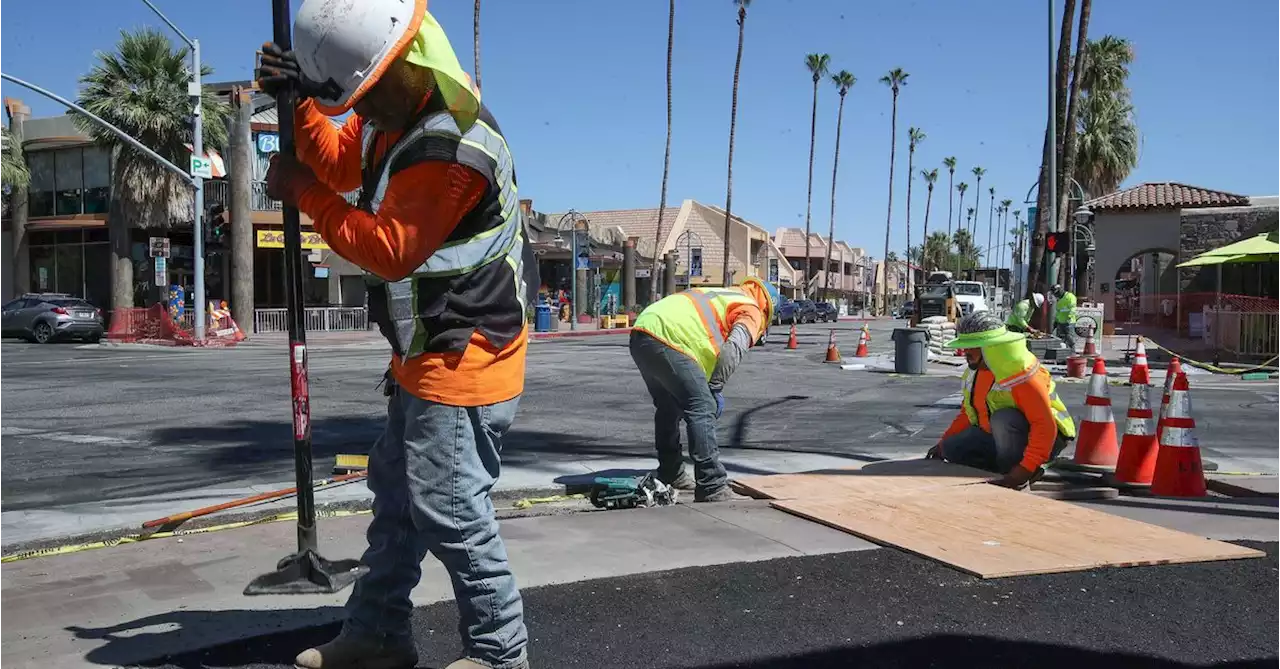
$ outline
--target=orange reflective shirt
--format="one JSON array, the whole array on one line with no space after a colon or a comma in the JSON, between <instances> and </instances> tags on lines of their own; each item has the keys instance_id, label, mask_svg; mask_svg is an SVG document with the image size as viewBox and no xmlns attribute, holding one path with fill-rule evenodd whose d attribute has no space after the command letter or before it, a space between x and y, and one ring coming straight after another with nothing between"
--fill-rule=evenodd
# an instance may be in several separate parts
<instances>
[{"instance_id":1,"label":"orange reflective shirt","mask_svg":"<svg viewBox=\"0 0 1280 669\"><path fill-rule=\"evenodd\" d=\"M1030 427L1027 445L1020 466L1028 471L1033 471L1048 460L1058 435L1058 429L1054 419L1047 383L1038 378L1034 378L1014 386L1011 393L1019 409L1027 419ZM990 417L987 396L995 381L993 373L987 368L981 368L974 376L971 403L978 417L978 427L986 432L991 433ZM966 429L972 425L962 407L941 438L945 439Z\"/></svg>"},{"instance_id":2,"label":"orange reflective shirt","mask_svg":"<svg viewBox=\"0 0 1280 669\"><path fill-rule=\"evenodd\" d=\"M336 254L388 281L404 279L445 243L462 218L482 199L488 186L486 179L471 168L451 162L427 161L403 169L389 179L383 202L375 215L351 206L339 193L353 191L361 186L363 118L353 113L339 129L309 101L299 103L295 117L298 158L313 170L319 182L301 193L298 208L312 219L316 231ZM428 353L405 359L393 354L390 371L400 387L420 398L453 406L479 406L510 400L523 392L528 328L503 349L494 346L477 331L465 350L459 353ZM403 133L380 132L375 137L370 158L375 164Z\"/></svg>"}]
</instances>

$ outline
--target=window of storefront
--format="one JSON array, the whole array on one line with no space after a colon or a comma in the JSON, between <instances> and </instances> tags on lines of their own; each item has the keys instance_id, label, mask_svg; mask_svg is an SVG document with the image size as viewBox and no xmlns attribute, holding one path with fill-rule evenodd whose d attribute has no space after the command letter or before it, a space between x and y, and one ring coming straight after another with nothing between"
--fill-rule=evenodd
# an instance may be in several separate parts
<instances>
[{"instance_id":1,"label":"window of storefront","mask_svg":"<svg viewBox=\"0 0 1280 669\"><path fill-rule=\"evenodd\" d=\"M32 177L29 186L29 216L36 217L69 216L83 214L107 213L110 190L110 154L104 149L92 146L30 152L27 158Z\"/></svg>"},{"instance_id":2,"label":"window of storefront","mask_svg":"<svg viewBox=\"0 0 1280 669\"><path fill-rule=\"evenodd\" d=\"M33 291L67 293L84 299L101 308L110 307L110 251L105 227L58 231L33 231L28 236L30 252L31 286Z\"/></svg>"}]
</instances>

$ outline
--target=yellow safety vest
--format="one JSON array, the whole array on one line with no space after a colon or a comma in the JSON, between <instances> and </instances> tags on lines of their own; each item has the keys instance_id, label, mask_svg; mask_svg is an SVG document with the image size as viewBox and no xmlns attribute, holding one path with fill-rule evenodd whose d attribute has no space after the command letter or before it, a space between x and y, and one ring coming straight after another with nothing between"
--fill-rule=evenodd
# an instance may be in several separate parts
<instances>
[{"instance_id":1,"label":"yellow safety vest","mask_svg":"<svg viewBox=\"0 0 1280 669\"><path fill-rule=\"evenodd\" d=\"M710 379L722 346L727 338L731 327L727 320L727 313L731 306L742 304L756 305L756 301L738 288L694 288L664 298L646 308L636 319L633 329L648 333L672 348L694 359ZM753 338L760 333L752 333Z\"/></svg>"},{"instance_id":2,"label":"yellow safety vest","mask_svg":"<svg viewBox=\"0 0 1280 669\"><path fill-rule=\"evenodd\" d=\"M1009 408L1020 409L1012 393L1013 388L1020 384L1029 382L1047 384L1052 410L1059 434L1068 439L1074 438L1076 434L1074 422L1064 404L1056 393L1056 387L1047 369L1043 368L1038 361L1031 368L1020 374L1002 381L995 381L986 396L986 401L989 417L999 410ZM963 409L971 425L979 425L979 417L972 402L976 371L966 368L963 378Z\"/></svg>"}]
</instances>

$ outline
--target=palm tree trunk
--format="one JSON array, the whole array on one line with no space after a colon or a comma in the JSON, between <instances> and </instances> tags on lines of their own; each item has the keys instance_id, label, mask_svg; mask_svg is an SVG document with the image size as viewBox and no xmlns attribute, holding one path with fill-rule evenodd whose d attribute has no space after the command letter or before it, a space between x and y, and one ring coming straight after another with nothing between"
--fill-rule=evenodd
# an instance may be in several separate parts
<instances>
[{"instance_id":1,"label":"palm tree trunk","mask_svg":"<svg viewBox=\"0 0 1280 669\"><path fill-rule=\"evenodd\" d=\"M970 235L974 242L976 248L977 215L980 210L981 188L981 176L977 177L975 201L974 216L970 226Z\"/></svg>"},{"instance_id":2,"label":"palm tree trunk","mask_svg":"<svg viewBox=\"0 0 1280 669\"><path fill-rule=\"evenodd\" d=\"M892 203L893 198L894 165L896 158L896 103L898 95L896 89L893 94L891 125L891 154L889 174L888 199L885 234L883 263L884 271L884 277L882 283L882 296L880 308L881 315L888 315L888 296L889 268L888 259L891 224Z\"/></svg>"},{"instance_id":3,"label":"palm tree trunk","mask_svg":"<svg viewBox=\"0 0 1280 669\"><path fill-rule=\"evenodd\" d=\"M1077 34L1075 61L1068 94L1067 113L1063 131L1064 135L1062 160L1059 166L1058 185L1058 192L1069 194L1065 197L1059 196L1060 204L1057 221L1058 229L1071 230L1070 186L1075 166L1078 134L1076 126L1081 79L1087 55L1087 33L1091 10L1091 0L1080 0L1080 13ZM1086 263L1081 263L1076 272L1075 283L1079 283L1079 275ZM1075 239L1071 235L1071 247L1074 254Z\"/></svg>"},{"instance_id":4,"label":"palm tree trunk","mask_svg":"<svg viewBox=\"0 0 1280 669\"><path fill-rule=\"evenodd\" d=\"M813 171L816 137L816 109L818 98L818 90L820 78L815 76L813 83L813 96L811 108L811 138L808 169L808 183L806 207L805 232L805 258L804 297L811 298L810 283L813 277L811 264L811 207L813 180ZM823 291L825 296L825 283Z\"/></svg>"},{"instance_id":5,"label":"palm tree trunk","mask_svg":"<svg viewBox=\"0 0 1280 669\"><path fill-rule=\"evenodd\" d=\"M957 207L959 211L956 222L956 231L962 230L960 218L964 216L963 201L964 192L960 192L957 197ZM957 255L954 270L958 272L962 261L962 257L960 253L961 250L957 244ZM951 244L953 240L949 235L949 244ZM967 223L965 223L965 229L967 229Z\"/></svg>"},{"instance_id":6,"label":"palm tree trunk","mask_svg":"<svg viewBox=\"0 0 1280 669\"><path fill-rule=\"evenodd\" d=\"M481 89L481 70L480 47L480 30L481 0L475 0L473 12L473 33L474 65L475 85L477 89Z\"/></svg>"},{"instance_id":7,"label":"palm tree trunk","mask_svg":"<svg viewBox=\"0 0 1280 669\"><path fill-rule=\"evenodd\" d=\"M909 292L912 284L911 253L911 237L910 233L911 229L911 216L912 190L914 179L914 144L909 149L908 180L908 188L906 198L906 261L907 277L906 287ZM923 244L921 251L923 255Z\"/></svg>"},{"instance_id":8,"label":"palm tree trunk","mask_svg":"<svg viewBox=\"0 0 1280 669\"><path fill-rule=\"evenodd\" d=\"M1048 195L1050 179L1056 179L1057 174L1049 174L1050 151L1054 151L1060 165L1061 147L1060 137L1065 125L1065 109L1068 78L1071 33L1075 10L1075 0L1065 0L1057 55L1055 88L1056 94L1055 115L1059 136L1052 136L1046 126L1042 163L1037 200L1037 215L1031 240L1028 262L1028 299L1032 292L1045 292L1049 283L1056 281L1056 277L1048 277L1043 270L1048 263L1045 254L1046 235L1056 220L1054 212L1049 211Z\"/></svg>"},{"instance_id":9,"label":"palm tree trunk","mask_svg":"<svg viewBox=\"0 0 1280 669\"><path fill-rule=\"evenodd\" d=\"M834 229L836 205L837 178L842 124L843 108L846 96L841 93L838 111L837 131L834 151L830 217L826 266L827 271L824 277L824 285L822 293L822 301L826 301L829 288L831 249L834 243Z\"/></svg>"},{"instance_id":10,"label":"palm tree trunk","mask_svg":"<svg viewBox=\"0 0 1280 669\"><path fill-rule=\"evenodd\" d=\"M931 200L934 187L931 182L928 186L924 224L921 248L921 264L925 272L930 271L925 261L927 257L926 252L927 252L929 221L931 206Z\"/></svg>"},{"instance_id":11,"label":"palm tree trunk","mask_svg":"<svg viewBox=\"0 0 1280 669\"><path fill-rule=\"evenodd\" d=\"M954 201L954 197L955 193L954 188L954 170L949 170L948 192L949 196L948 201L948 225L947 234L949 239L951 238L952 230L952 220L953 210L952 205Z\"/></svg>"},{"instance_id":12,"label":"palm tree trunk","mask_svg":"<svg viewBox=\"0 0 1280 669\"><path fill-rule=\"evenodd\" d=\"M666 205L671 149L672 125L672 73L675 1L670 0L669 9L668 44L666 66L666 89L667 95L666 140L660 201L652 262L656 267L658 258L662 251L662 228ZM657 273L651 270L650 275L651 292L650 302L657 302L659 295L660 285L657 279Z\"/></svg>"},{"instance_id":13,"label":"palm tree trunk","mask_svg":"<svg viewBox=\"0 0 1280 669\"><path fill-rule=\"evenodd\" d=\"M986 250L984 253L984 258L987 265L991 267L990 253L993 249L993 221L995 210L995 204L994 195L991 195L991 200L989 204L988 235L988 240Z\"/></svg>"},{"instance_id":14,"label":"palm tree trunk","mask_svg":"<svg viewBox=\"0 0 1280 669\"><path fill-rule=\"evenodd\" d=\"M113 201L108 219L110 245L112 252L110 259L111 287L111 306L113 310L132 308L134 304L134 269L131 251L131 225L122 208ZM114 187L112 193L121 192Z\"/></svg>"},{"instance_id":15,"label":"palm tree trunk","mask_svg":"<svg viewBox=\"0 0 1280 669\"><path fill-rule=\"evenodd\" d=\"M731 119L729 138L727 182L723 247L722 274L722 285L726 287L731 286L730 254L731 212L732 186L732 167L735 135L736 131L736 117L741 64L742 59L746 10L740 7L738 20L739 32L734 74L732 96Z\"/></svg>"}]
</instances>

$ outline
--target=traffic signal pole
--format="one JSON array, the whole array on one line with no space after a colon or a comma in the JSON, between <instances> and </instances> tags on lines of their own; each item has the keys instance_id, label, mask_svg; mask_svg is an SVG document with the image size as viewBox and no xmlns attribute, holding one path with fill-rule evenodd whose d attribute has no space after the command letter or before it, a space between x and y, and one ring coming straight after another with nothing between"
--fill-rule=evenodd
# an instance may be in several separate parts
<instances>
[{"instance_id":1,"label":"traffic signal pole","mask_svg":"<svg viewBox=\"0 0 1280 669\"><path fill-rule=\"evenodd\" d=\"M258 576L244 590L245 595L335 593L352 584L369 569L355 560L328 561L318 554L312 475L313 469L303 294L300 214L295 205L283 204L284 244L293 428L297 501L297 551L280 560L275 571ZM295 154L294 115L296 105L296 91L290 86L277 95L280 152L285 155ZM289 0L273 0L274 43L285 51L291 50L291 25Z\"/></svg>"}]
</instances>

